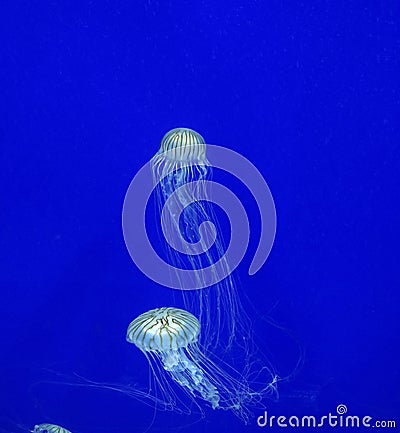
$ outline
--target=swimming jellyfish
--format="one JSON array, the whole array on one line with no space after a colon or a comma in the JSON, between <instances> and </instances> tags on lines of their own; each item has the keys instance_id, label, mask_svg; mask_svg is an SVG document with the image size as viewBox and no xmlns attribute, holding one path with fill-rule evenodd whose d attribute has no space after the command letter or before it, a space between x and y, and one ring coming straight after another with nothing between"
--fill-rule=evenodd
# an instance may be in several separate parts
<instances>
[{"instance_id":1,"label":"swimming jellyfish","mask_svg":"<svg viewBox=\"0 0 400 433\"><path fill-rule=\"evenodd\" d=\"M162 370L166 371L175 383L179 384L188 395L193 398L199 397L210 404L213 409L231 410L246 422L249 416L247 405L251 403L260 403L261 394L252 390L245 380L241 381L234 378L210 359L205 356L198 341L200 330L200 324L197 318L185 310L169 307L163 307L148 311L140 315L129 324L126 337L128 342L136 345L146 357L160 389L166 406L173 406L178 398L170 383L164 380Z\"/></svg>"},{"instance_id":2,"label":"swimming jellyfish","mask_svg":"<svg viewBox=\"0 0 400 433\"><path fill-rule=\"evenodd\" d=\"M34 433L71 433L70 431L64 428L57 425L45 423L41 423L43 424L35 425L34 428L31 432Z\"/></svg>"},{"instance_id":3,"label":"swimming jellyfish","mask_svg":"<svg viewBox=\"0 0 400 433\"><path fill-rule=\"evenodd\" d=\"M202 339L205 349L209 348L223 347L225 351L232 346L234 340L238 337L241 345L245 339L250 342L250 323L237 295L234 281L225 254L225 247L220 226L216 217L212 202L212 192L206 187L212 176L212 167L207 159L205 139L198 133L187 128L176 128L166 133L162 140L160 148L151 161L153 180L156 192L155 196L162 222L164 236L168 239L180 238L180 248L167 241L167 252L169 260L174 267L192 270L191 277L195 280L191 285L202 290L186 290L184 280L181 287L185 306L197 315L203 327ZM217 283L207 288L207 282L210 272L214 273L213 278ZM238 327L242 331L238 335Z\"/></svg>"}]
</instances>

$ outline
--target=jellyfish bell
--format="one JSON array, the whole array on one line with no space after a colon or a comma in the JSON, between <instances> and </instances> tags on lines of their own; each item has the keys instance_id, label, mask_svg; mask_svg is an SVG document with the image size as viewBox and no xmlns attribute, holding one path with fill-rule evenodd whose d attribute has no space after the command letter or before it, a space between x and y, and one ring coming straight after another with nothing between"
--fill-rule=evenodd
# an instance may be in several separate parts
<instances>
[{"instance_id":1,"label":"jellyfish bell","mask_svg":"<svg viewBox=\"0 0 400 433\"><path fill-rule=\"evenodd\" d=\"M127 332L127 341L135 344L141 351L165 351L176 350L187 347L188 345L197 341L200 330L200 324L194 315L184 310L170 307L162 307L143 313L130 323Z\"/></svg>"},{"instance_id":2,"label":"jellyfish bell","mask_svg":"<svg viewBox=\"0 0 400 433\"><path fill-rule=\"evenodd\" d=\"M32 431L31 429L31 433L72 433L72 432L60 426L53 424L45 423L41 423L43 424L35 425L33 429Z\"/></svg>"},{"instance_id":3,"label":"jellyfish bell","mask_svg":"<svg viewBox=\"0 0 400 433\"><path fill-rule=\"evenodd\" d=\"M175 128L166 133L162 139L159 151L157 153L154 159L154 163L161 163L164 158L173 162L177 165L182 164L186 161L196 161L200 163L207 163L205 140L199 133L191 129L179 127L181 128Z\"/></svg>"},{"instance_id":4,"label":"jellyfish bell","mask_svg":"<svg viewBox=\"0 0 400 433\"><path fill-rule=\"evenodd\" d=\"M193 180L203 181L208 175L210 168L206 155L206 146L204 138L198 133L191 129L187 128L176 128L164 134L158 151L151 160L151 165L154 183L157 184L162 180L161 185L162 192L167 198L174 192L176 188Z\"/></svg>"}]
</instances>

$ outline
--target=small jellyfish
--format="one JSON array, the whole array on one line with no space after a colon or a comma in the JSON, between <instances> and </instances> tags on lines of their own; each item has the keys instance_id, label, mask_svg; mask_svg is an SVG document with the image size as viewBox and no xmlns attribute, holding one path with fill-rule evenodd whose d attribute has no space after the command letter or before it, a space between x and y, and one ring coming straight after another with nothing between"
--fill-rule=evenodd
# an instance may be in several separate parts
<instances>
[{"instance_id":1,"label":"small jellyfish","mask_svg":"<svg viewBox=\"0 0 400 433\"><path fill-rule=\"evenodd\" d=\"M168 372L175 383L179 384L192 400L198 397L210 404L213 409L231 410L246 422L249 416L248 405L261 402L262 394L251 389L244 377L240 375L240 380L235 378L204 354L198 342L200 331L200 324L197 318L185 310L169 307L162 307L143 313L130 323L127 330L127 341L134 344L141 350L148 360L151 370L155 376L165 402L165 406L173 406L177 398L171 386L162 376L162 369Z\"/></svg>"},{"instance_id":2,"label":"small jellyfish","mask_svg":"<svg viewBox=\"0 0 400 433\"><path fill-rule=\"evenodd\" d=\"M33 430L30 431L33 433L71 433L70 431L60 426L53 424L45 423L41 423L43 424L35 425Z\"/></svg>"}]
</instances>

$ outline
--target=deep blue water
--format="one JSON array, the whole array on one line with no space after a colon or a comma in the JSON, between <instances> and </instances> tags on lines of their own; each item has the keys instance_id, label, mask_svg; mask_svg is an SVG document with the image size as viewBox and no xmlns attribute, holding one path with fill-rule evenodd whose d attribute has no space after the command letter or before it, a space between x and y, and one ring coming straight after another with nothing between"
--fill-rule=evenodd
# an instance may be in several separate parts
<instances>
[{"instance_id":1,"label":"deep blue water","mask_svg":"<svg viewBox=\"0 0 400 433\"><path fill-rule=\"evenodd\" d=\"M0 427L9 433L24 431L39 422L54 422L80 433L143 431L153 422L149 431L216 432L261 430L254 422L246 427L230 413L205 409L205 418L158 412L140 402L113 391L67 386L76 379L75 373L100 382L146 385L147 364L139 351L124 341L127 324L140 312L170 302L171 292L146 278L129 258L120 226L124 195L133 176L157 151L163 134L176 126L187 126L201 133L208 143L225 146L239 152L255 164L266 179L274 197L278 219L275 244L265 266L253 277L246 273L256 246L259 223L255 204L244 188L233 181L228 185L242 200L254 228L248 253L237 271L240 292L245 292L256 308L255 328L259 341L281 375L289 374L302 350L304 363L292 380L280 383L280 400L265 402L271 414L325 415L345 403L350 414L400 422L399 371L399 221L400 7L397 2L161 1L45 2L2 1L1 12L0 76L1 210L1 322Z\"/></svg>"}]
</instances>

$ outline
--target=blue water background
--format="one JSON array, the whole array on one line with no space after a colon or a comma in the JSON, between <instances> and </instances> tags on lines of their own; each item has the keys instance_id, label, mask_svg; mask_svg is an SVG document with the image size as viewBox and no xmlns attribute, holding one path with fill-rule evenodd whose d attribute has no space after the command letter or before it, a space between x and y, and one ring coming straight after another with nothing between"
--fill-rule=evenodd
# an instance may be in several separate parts
<instances>
[{"instance_id":1,"label":"blue water background","mask_svg":"<svg viewBox=\"0 0 400 433\"><path fill-rule=\"evenodd\" d=\"M232 180L230 186L246 205L253 230L249 251L237 272L241 286L255 306L254 323L259 342L282 376L291 373L302 351L305 362L292 381L280 383L280 400L266 403L270 414L335 414L337 404L345 404L351 414L369 415L377 419L400 419L399 374L399 109L400 7L397 2L175 1L25 2L16 0L1 2L0 124L1 184L1 271L0 428L15 433L45 420L67 426L74 432L115 432L152 431L213 432L261 430L254 424L246 427L229 412L206 410L206 419L160 412L153 421L153 409L116 392L61 385L74 379L74 373L102 382L147 384L147 365L139 351L124 341L127 324L144 310L170 303L171 291L150 281L134 266L123 243L121 213L125 192L135 173L156 153L163 133L177 126L188 126L203 134L208 143L222 145L240 152L256 165L266 179L274 197L278 220L276 241L266 264L254 277L246 274L256 247L259 222L255 203L244 187Z\"/></svg>"}]
</instances>

